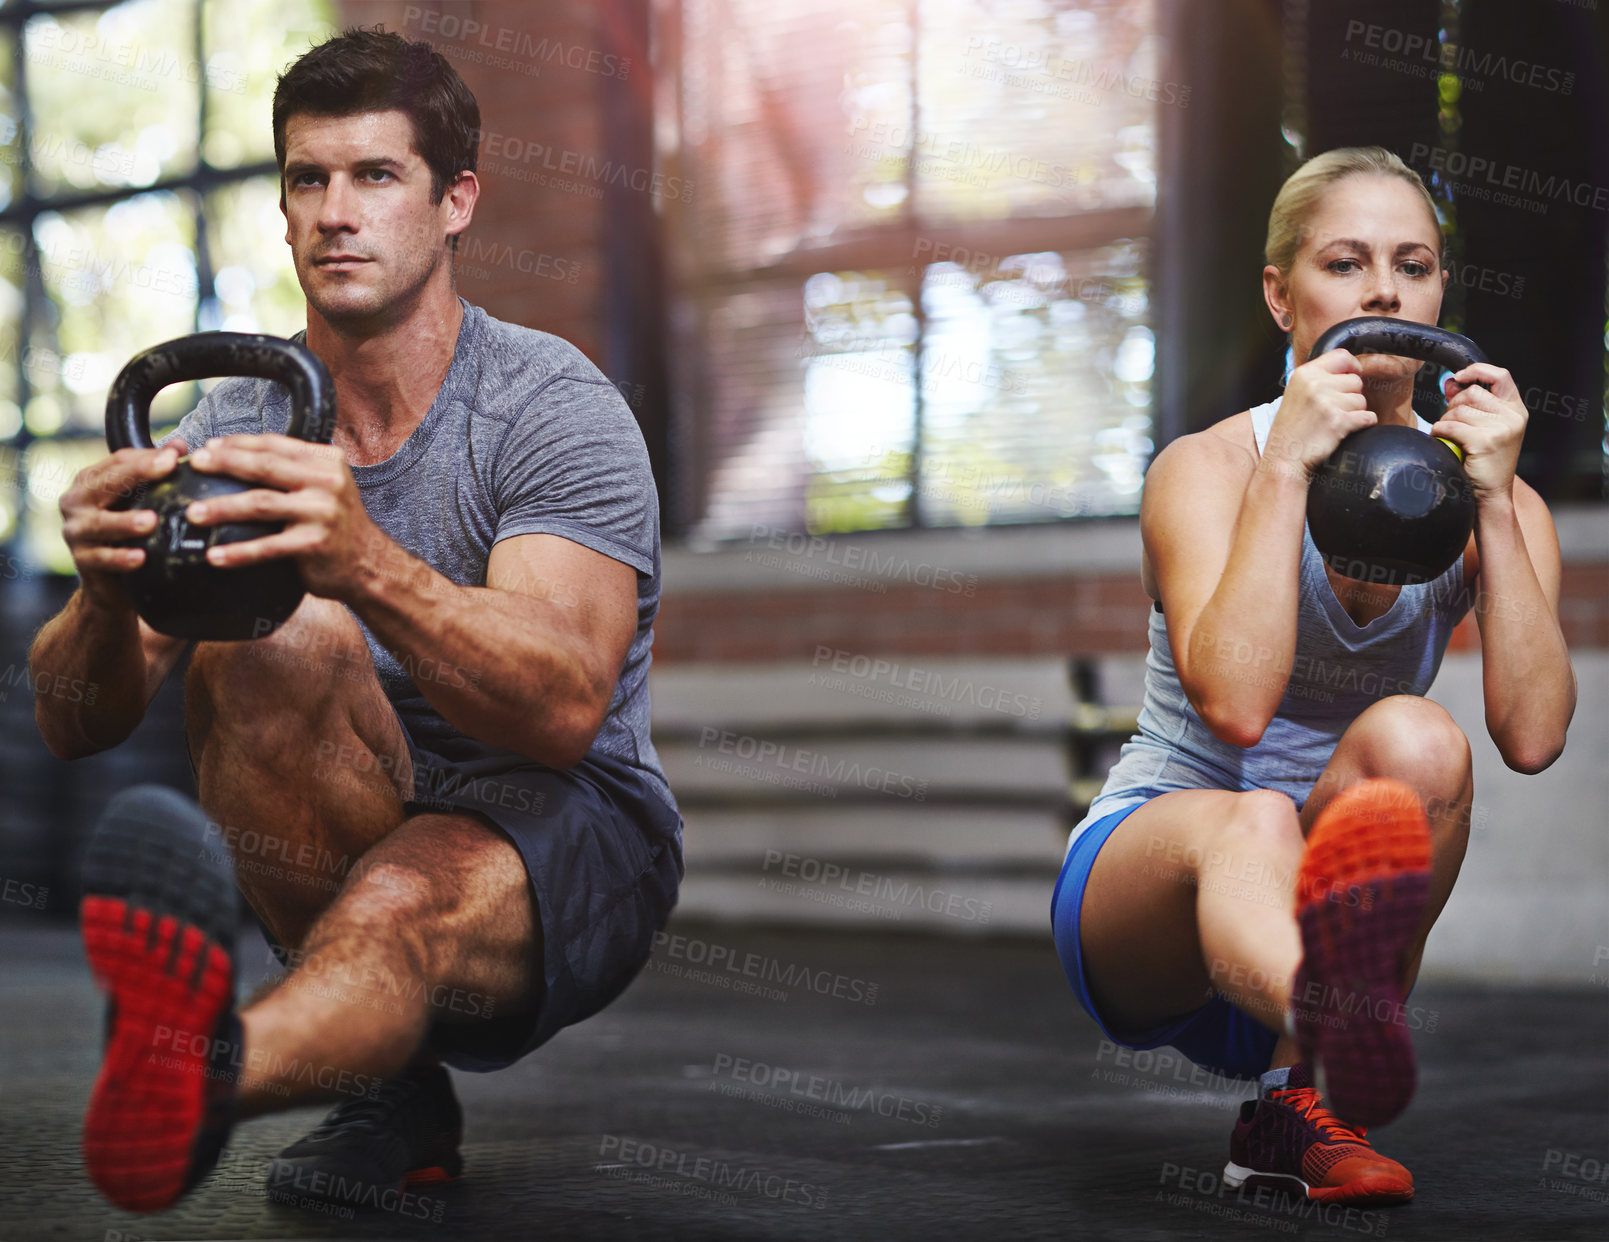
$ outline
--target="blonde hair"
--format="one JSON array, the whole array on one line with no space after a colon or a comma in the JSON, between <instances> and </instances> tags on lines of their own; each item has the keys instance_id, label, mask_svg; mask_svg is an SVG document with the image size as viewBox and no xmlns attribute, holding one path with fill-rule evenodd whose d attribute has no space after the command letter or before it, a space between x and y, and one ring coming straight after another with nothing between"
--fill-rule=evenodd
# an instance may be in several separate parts
<instances>
[{"instance_id":1,"label":"blonde hair","mask_svg":"<svg viewBox=\"0 0 1609 1242\"><path fill-rule=\"evenodd\" d=\"M1334 148L1307 160L1283 184L1271 209L1265 248L1265 261L1276 268L1283 277L1288 277L1311 217L1328 187L1354 174L1401 177L1418 192L1441 236L1440 219L1433 199L1419 176L1394 153L1380 146ZM1438 265L1444 265L1446 240L1442 236L1438 251Z\"/></svg>"}]
</instances>

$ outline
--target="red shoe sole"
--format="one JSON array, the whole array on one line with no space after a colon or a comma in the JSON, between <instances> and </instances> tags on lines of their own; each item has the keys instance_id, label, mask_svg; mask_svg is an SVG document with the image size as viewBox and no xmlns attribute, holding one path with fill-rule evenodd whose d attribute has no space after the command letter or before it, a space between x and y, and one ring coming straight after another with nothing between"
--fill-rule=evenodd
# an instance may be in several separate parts
<instances>
[{"instance_id":1,"label":"red shoe sole","mask_svg":"<svg viewBox=\"0 0 1609 1242\"><path fill-rule=\"evenodd\" d=\"M1310 1187L1307 1197L1311 1200L1329 1203L1382 1206L1412 1202L1415 1188L1393 1178L1375 1178L1363 1177L1336 1187Z\"/></svg>"},{"instance_id":2,"label":"red shoe sole","mask_svg":"<svg viewBox=\"0 0 1609 1242\"><path fill-rule=\"evenodd\" d=\"M1302 1056L1312 1065L1326 1105L1349 1124L1364 1127L1385 1124L1399 1115L1411 1099L1417 1081L1414 1052L1402 1004L1401 981L1405 950L1421 925L1428 896L1430 852L1428 821L1417 794L1403 782L1375 779L1351 786L1326 806L1311 830L1297 880L1296 910L1305 952L1292 992L1293 1019Z\"/></svg>"},{"instance_id":3,"label":"red shoe sole","mask_svg":"<svg viewBox=\"0 0 1609 1242\"><path fill-rule=\"evenodd\" d=\"M119 897L85 896L79 913L90 968L115 1007L113 1021L85 1119L81 1150L91 1179L110 1201L130 1211L156 1211L173 1203L188 1186L196 1140L206 1114L208 1068L215 1029L233 994L230 956L197 928L128 904Z\"/></svg>"},{"instance_id":4,"label":"red shoe sole","mask_svg":"<svg viewBox=\"0 0 1609 1242\"><path fill-rule=\"evenodd\" d=\"M459 1175L441 1166L411 1170L405 1174L405 1186L432 1184L440 1184L456 1181Z\"/></svg>"}]
</instances>

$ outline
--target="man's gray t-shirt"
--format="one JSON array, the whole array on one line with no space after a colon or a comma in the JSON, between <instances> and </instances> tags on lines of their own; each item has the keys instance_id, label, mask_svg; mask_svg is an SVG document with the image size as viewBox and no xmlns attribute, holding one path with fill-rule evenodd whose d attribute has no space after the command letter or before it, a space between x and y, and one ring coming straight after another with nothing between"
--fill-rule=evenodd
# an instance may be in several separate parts
<instances>
[{"instance_id":1,"label":"man's gray t-shirt","mask_svg":"<svg viewBox=\"0 0 1609 1242\"><path fill-rule=\"evenodd\" d=\"M389 460L351 468L370 519L403 548L461 586L486 586L487 558L495 542L532 532L559 535L637 570L638 626L593 750L636 767L659 798L676 807L650 737L649 671L652 627L660 596L660 542L656 491L640 429L619 392L578 349L558 337L498 320L461 299L464 315L451 367L426 417ZM455 667L405 667L362 626L381 686L418 747L450 761L502 753L513 763L531 760L484 741L465 737L439 716L412 679L414 675L457 681L474 675ZM237 377L218 382L174 432L193 450L211 436L286 431L290 417L287 390L267 380ZM565 599L552 587L544 595L563 606Z\"/></svg>"}]
</instances>

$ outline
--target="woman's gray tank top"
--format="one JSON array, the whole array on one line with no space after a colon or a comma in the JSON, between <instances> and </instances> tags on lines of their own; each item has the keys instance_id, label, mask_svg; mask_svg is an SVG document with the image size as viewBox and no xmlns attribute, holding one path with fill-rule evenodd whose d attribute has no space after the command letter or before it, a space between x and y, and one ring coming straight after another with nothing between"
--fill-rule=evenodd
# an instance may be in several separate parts
<instances>
[{"instance_id":1,"label":"woman's gray tank top","mask_svg":"<svg viewBox=\"0 0 1609 1242\"><path fill-rule=\"evenodd\" d=\"M1170 790L1208 788L1244 791L1261 788L1283 792L1301 806L1346 728L1363 710L1383 697L1401 694L1422 696L1433 682L1452 632L1469 607L1461 556L1439 579L1402 588L1388 612L1361 627L1346 614L1329 584L1322 559L1304 522L1299 584L1296 648L1291 675L1277 712L1257 745L1243 749L1215 738L1191 706L1179 682L1168 639L1165 614L1155 604L1149 612L1149 649L1139 730L1122 749L1097 799L1069 838L1069 847L1085 827L1104 815ZM1256 664L1250 643L1226 644L1221 657L1252 674L1273 675L1274 670ZM1258 452L1262 451L1281 401L1277 400L1251 410Z\"/></svg>"}]
</instances>

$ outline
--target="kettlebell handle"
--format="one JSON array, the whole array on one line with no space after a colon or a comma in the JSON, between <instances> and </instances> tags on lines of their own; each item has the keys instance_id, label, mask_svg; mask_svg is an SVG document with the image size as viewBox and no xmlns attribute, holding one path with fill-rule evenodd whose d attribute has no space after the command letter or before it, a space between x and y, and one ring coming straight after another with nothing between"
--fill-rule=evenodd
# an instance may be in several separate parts
<instances>
[{"instance_id":1,"label":"kettlebell handle","mask_svg":"<svg viewBox=\"0 0 1609 1242\"><path fill-rule=\"evenodd\" d=\"M1312 346L1309 357L1316 358L1337 348L1343 348L1356 355L1377 353L1413 358L1439 364L1443 369L1456 373L1471 364L1489 362L1487 355L1469 338L1436 326L1390 317L1371 316L1355 318L1337 323L1320 335Z\"/></svg>"},{"instance_id":2,"label":"kettlebell handle","mask_svg":"<svg viewBox=\"0 0 1609 1242\"><path fill-rule=\"evenodd\" d=\"M1468 337L1432 325L1389 317L1370 316L1351 319L1335 324L1315 339L1308 358L1316 358L1337 348L1345 349L1356 355L1375 353L1414 358L1438 364L1444 370L1455 373L1474 363L1487 363L1489 359L1482 349ZM1462 448L1444 437L1436 437L1462 460L1464 456Z\"/></svg>"},{"instance_id":3,"label":"kettlebell handle","mask_svg":"<svg viewBox=\"0 0 1609 1242\"><path fill-rule=\"evenodd\" d=\"M289 390L292 401L288 435L314 443L330 444L334 432L336 407L334 382L321 360L303 344L270 335L207 331L178 338L140 352L123 367L109 390L106 414L107 441L111 450L154 447L149 425L151 401L162 388L175 383L222 376L250 376L277 381Z\"/></svg>"}]
</instances>

